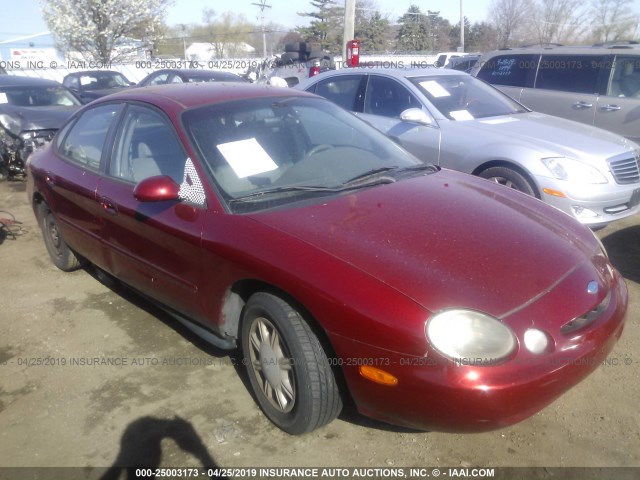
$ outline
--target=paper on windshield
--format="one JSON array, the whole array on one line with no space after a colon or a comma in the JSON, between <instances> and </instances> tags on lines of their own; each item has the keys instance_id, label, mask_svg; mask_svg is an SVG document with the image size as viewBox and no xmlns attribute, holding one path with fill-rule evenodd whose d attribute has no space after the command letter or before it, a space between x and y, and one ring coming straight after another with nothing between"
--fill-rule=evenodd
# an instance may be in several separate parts
<instances>
[{"instance_id":1,"label":"paper on windshield","mask_svg":"<svg viewBox=\"0 0 640 480\"><path fill-rule=\"evenodd\" d=\"M0 104L7 104L8 102L8 100L6 94L4 92L0 92Z\"/></svg>"},{"instance_id":2,"label":"paper on windshield","mask_svg":"<svg viewBox=\"0 0 640 480\"><path fill-rule=\"evenodd\" d=\"M483 120L480 122L487 124L501 124L515 122L519 121L518 119L511 117L502 117L504 118L500 118Z\"/></svg>"},{"instance_id":3,"label":"paper on windshield","mask_svg":"<svg viewBox=\"0 0 640 480\"><path fill-rule=\"evenodd\" d=\"M426 81L420 82L420 85L431 95L436 98L450 96L450 93L440 85L437 81L430 80Z\"/></svg>"},{"instance_id":4,"label":"paper on windshield","mask_svg":"<svg viewBox=\"0 0 640 480\"><path fill-rule=\"evenodd\" d=\"M449 113L450 115L453 119L459 121L472 120L475 118L466 110L460 110L458 111L452 111Z\"/></svg>"},{"instance_id":5,"label":"paper on windshield","mask_svg":"<svg viewBox=\"0 0 640 480\"><path fill-rule=\"evenodd\" d=\"M277 169L277 165L268 154L254 138L216 145L218 149L234 171L238 178L242 178L267 172Z\"/></svg>"}]
</instances>

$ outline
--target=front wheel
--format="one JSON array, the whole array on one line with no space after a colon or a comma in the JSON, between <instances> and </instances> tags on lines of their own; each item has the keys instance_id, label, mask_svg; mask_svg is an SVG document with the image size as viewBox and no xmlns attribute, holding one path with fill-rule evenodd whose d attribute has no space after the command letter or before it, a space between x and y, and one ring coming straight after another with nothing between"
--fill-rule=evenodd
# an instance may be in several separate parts
<instances>
[{"instance_id":1,"label":"front wheel","mask_svg":"<svg viewBox=\"0 0 640 480\"><path fill-rule=\"evenodd\" d=\"M64 271L72 271L77 269L81 265L78 259L68 246L60 234L57 223L49 207L46 203L42 203L39 208L39 220L45 244L50 257L55 266Z\"/></svg>"},{"instance_id":2,"label":"front wheel","mask_svg":"<svg viewBox=\"0 0 640 480\"><path fill-rule=\"evenodd\" d=\"M506 167L491 167L479 173L480 177L526 194L536 197L535 188L525 176L516 170Z\"/></svg>"},{"instance_id":3,"label":"front wheel","mask_svg":"<svg viewBox=\"0 0 640 480\"><path fill-rule=\"evenodd\" d=\"M307 433L332 421L341 412L342 404L334 376L323 348L307 322L298 311L279 297L266 293L256 293L249 300L245 307L242 320L242 350L251 385L261 409L272 422L281 429L293 435Z\"/></svg>"}]
</instances>

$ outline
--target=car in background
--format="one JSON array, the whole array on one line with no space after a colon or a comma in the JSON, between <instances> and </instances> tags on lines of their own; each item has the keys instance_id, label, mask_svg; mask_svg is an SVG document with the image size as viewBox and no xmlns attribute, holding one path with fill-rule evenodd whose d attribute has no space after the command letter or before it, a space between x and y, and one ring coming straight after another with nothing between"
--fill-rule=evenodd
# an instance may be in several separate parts
<instances>
[{"instance_id":1,"label":"car in background","mask_svg":"<svg viewBox=\"0 0 640 480\"><path fill-rule=\"evenodd\" d=\"M471 73L481 79L492 84L513 98L533 110L561 117L602 128L626 137L640 143L640 45L636 42L612 42L590 46L536 46L494 51L484 54Z\"/></svg>"},{"instance_id":2,"label":"car in background","mask_svg":"<svg viewBox=\"0 0 640 480\"><path fill-rule=\"evenodd\" d=\"M351 398L361 413L393 424L429 430L480 431L503 427L531 416L601 365L621 334L628 302L627 288L594 233L575 220L535 199L474 177L421 162L377 130L325 99L292 89L215 82L130 89L90 103L63 126L52 143L30 159L27 191L53 263L63 270L73 270L83 258L153 300L202 337L223 348L240 348L254 398L274 425L293 435L308 432L337 418L344 398ZM220 402L224 387L213 380L211 397Z\"/></svg>"},{"instance_id":3,"label":"car in background","mask_svg":"<svg viewBox=\"0 0 640 480\"><path fill-rule=\"evenodd\" d=\"M464 57L470 55L463 52L440 52L436 54L436 58L434 64L435 67L442 68L446 66L451 60Z\"/></svg>"},{"instance_id":4,"label":"car in background","mask_svg":"<svg viewBox=\"0 0 640 480\"><path fill-rule=\"evenodd\" d=\"M256 70L248 73L255 83L286 87L292 87L320 73L335 69L335 64L331 56L309 43L303 42L293 42L285 44L285 52L280 55L273 56L263 61Z\"/></svg>"},{"instance_id":5,"label":"car in background","mask_svg":"<svg viewBox=\"0 0 640 480\"><path fill-rule=\"evenodd\" d=\"M0 66L0 74L7 74L6 69L5 71L4 67Z\"/></svg>"},{"instance_id":6,"label":"car in background","mask_svg":"<svg viewBox=\"0 0 640 480\"><path fill-rule=\"evenodd\" d=\"M444 67L447 68L468 73L472 70L473 66L477 63L481 56L482 55L465 55L467 56L451 58Z\"/></svg>"},{"instance_id":7,"label":"car in background","mask_svg":"<svg viewBox=\"0 0 640 480\"><path fill-rule=\"evenodd\" d=\"M137 87L142 87L156 85L180 83L209 82L249 82L244 78L231 72L201 69L162 69L153 72L146 76L141 81L137 83Z\"/></svg>"},{"instance_id":8,"label":"car in background","mask_svg":"<svg viewBox=\"0 0 640 480\"><path fill-rule=\"evenodd\" d=\"M97 70L93 71L85 71L70 73L63 78L62 84L71 90L81 99L83 103L87 103L101 97L129 87L133 85L122 73L114 71Z\"/></svg>"},{"instance_id":9,"label":"car in background","mask_svg":"<svg viewBox=\"0 0 640 480\"><path fill-rule=\"evenodd\" d=\"M597 228L640 211L640 172L638 166L640 147L627 139L603 130L531 111L491 86L467 74L448 69L348 69L320 75L297 87L325 97L356 114L399 142L416 156L444 167L476 175L531 195L561 209L586 225Z\"/></svg>"},{"instance_id":10,"label":"car in background","mask_svg":"<svg viewBox=\"0 0 640 480\"><path fill-rule=\"evenodd\" d=\"M73 93L57 82L44 79L10 75L1 75L0 80L0 180L24 178L26 160L33 151L50 140L58 129L80 106L81 102Z\"/></svg>"}]
</instances>

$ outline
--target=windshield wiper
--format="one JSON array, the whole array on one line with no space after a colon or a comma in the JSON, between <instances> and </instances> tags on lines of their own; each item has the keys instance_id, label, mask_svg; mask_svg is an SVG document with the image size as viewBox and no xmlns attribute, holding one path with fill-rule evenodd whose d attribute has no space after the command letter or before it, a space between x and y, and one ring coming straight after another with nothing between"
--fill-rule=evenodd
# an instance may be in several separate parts
<instances>
[{"instance_id":1,"label":"windshield wiper","mask_svg":"<svg viewBox=\"0 0 640 480\"><path fill-rule=\"evenodd\" d=\"M262 200L263 197L275 194L293 192L312 192L335 193L382 184L395 182L395 179L388 177L383 177L366 181L361 177L357 183L351 183L353 179L346 183L333 187L308 185L292 186L286 186L267 189L245 195L229 200L229 203L243 202L247 201Z\"/></svg>"}]
</instances>

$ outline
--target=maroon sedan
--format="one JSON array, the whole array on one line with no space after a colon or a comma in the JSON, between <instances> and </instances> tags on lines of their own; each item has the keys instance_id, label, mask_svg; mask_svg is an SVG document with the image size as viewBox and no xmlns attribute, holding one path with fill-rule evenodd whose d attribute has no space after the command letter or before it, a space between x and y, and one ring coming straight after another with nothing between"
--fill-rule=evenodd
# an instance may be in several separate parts
<instances>
[{"instance_id":1,"label":"maroon sedan","mask_svg":"<svg viewBox=\"0 0 640 480\"><path fill-rule=\"evenodd\" d=\"M361 413L401 426L450 431L481 431L506 426L534 414L598 367L622 333L628 291L595 235L565 214L534 199L490 182L422 163L373 128L328 101L303 92L238 84L191 84L134 89L98 100L77 113L29 164L29 193L52 261L65 272L78 267L81 258L152 299L207 340L223 348L241 347L256 400L274 424L292 434L306 433L329 422L339 414L344 397L352 399Z\"/></svg>"}]
</instances>

